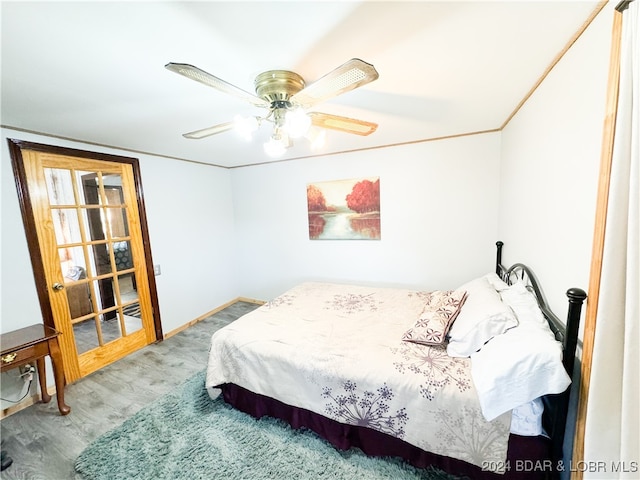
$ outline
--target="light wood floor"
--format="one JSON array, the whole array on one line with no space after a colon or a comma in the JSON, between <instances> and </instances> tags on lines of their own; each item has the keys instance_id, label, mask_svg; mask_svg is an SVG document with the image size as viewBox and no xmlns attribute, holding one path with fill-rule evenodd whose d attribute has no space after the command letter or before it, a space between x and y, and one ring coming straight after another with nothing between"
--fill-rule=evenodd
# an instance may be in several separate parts
<instances>
[{"instance_id":1,"label":"light wood floor","mask_svg":"<svg viewBox=\"0 0 640 480\"><path fill-rule=\"evenodd\" d=\"M238 302L161 342L148 346L66 387L65 392L65 401L71 408L71 413L64 417L59 414L55 397L47 404L36 404L3 419L0 424L3 443L2 447L14 460L13 464L0 474L1 479L28 479L61 480L80 478L75 475L73 465L76 458L88 444L102 434L120 424L150 402L169 391L206 367L210 337L213 332L254 309L260 305L244 302Z\"/></svg>"}]
</instances>

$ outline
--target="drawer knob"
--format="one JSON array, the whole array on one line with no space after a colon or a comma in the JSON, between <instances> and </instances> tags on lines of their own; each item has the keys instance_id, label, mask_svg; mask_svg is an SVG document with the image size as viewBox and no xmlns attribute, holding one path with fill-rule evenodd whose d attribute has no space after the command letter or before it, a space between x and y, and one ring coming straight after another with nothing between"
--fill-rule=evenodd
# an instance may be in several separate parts
<instances>
[{"instance_id":1,"label":"drawer knob","mask_svg":"<svg viewBox=\"0 0 640 480\"><path fill-rule=\"evenodd\" d=\"M2 357L2 362L5 363L10 363L14 361L17 355L17 353L10 353L12 354L8 354Z\"/></svg>"}]
</instances>

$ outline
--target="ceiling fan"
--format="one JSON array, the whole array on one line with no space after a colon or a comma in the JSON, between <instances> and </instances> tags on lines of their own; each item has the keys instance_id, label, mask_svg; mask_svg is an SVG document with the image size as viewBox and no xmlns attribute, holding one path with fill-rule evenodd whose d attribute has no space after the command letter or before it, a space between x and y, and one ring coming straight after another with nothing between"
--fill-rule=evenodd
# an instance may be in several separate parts
<instances>
[{"instance_id":1,"label":"ceiling fan","mask_svg":"<svg viewBox=\"0 0 640 480\"><path fill-rule=\"evenodd\" d=\"M362 86L377 79L379 75L374 66L359 59L353 58L325 75L310 85L306 85L304 79L297 73L285 70L272 70L261 73L254 80L256 96L192 65L180 63L169 63L164 66L169 70L265 109L266 114L244 118L237 116L235 120L187 133L182 136L191 139L199 139L234 129L247 138L265 121L273 123L273 133L264 147L267 154L274 156L282 155L292 144L292 139L306 136L312 143L324 140L324 129L331 129L353 134L366 136L377 130L377 124L347 117L317 112L307 112L308 109L319 103Z\"/></svg>"}]
</instances>

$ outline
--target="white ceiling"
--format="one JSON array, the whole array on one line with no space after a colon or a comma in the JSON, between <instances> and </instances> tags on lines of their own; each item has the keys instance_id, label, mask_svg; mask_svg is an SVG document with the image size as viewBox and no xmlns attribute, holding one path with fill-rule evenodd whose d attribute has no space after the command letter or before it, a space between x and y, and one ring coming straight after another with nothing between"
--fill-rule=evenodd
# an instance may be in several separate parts
<instances>
[{"instance_id":1,"label":"white ceiling","mask_svg":"<svg viewBox=\"0 0 640 480\"><path fill-rule=\"evenodd\" d=\"M183 138L181 134L232 120L236 114L249 115L263 113L259 108L164 69L167 62L189 63L253 94L254 77L265 70L286 69L302 74L308 84L355 56L375 66L380 79L316 106L313 110L379 123L377 131L366 137L328 130L328 143L321 153L356 150L500 128L556 58L602 3L597 1L448 1L435 2L417 1L331 1L87 2L2 2L2 73L1 126L128 150L231 167L270 161L261 148L271 129L265 123L252 143L246 143L230 131L196 141ZM312 154L306 140L298 140L281 159L305 157Z\"/></svg>"}]
</instances>

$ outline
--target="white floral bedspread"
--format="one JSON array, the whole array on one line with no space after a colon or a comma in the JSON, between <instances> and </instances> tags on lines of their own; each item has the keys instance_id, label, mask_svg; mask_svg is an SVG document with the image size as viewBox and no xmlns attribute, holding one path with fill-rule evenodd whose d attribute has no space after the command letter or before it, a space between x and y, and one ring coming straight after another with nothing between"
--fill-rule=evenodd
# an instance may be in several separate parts
<instances>
[{"instance_id":1,"label":"white floral bedspread","mask_svg":"<svg viewBox=\"0 0 640 480\"><path fill-rule=\"evenodd\" d=\"M216 332L212 337L206 383L212 397L220 393L216 387L226 383L235 383L253 392L268 396L290 405L307 409L343 423L369 427L397 437L426 451L459 459L481 467L505 465L511 415L509 411L491 422L484 420L470 373L470 359L449 357L444 347L432 347L401 341L403 333L412 326L422 311L428 292L399 289L320 283L303 283Z\"/></svg>"}]
</instances>

